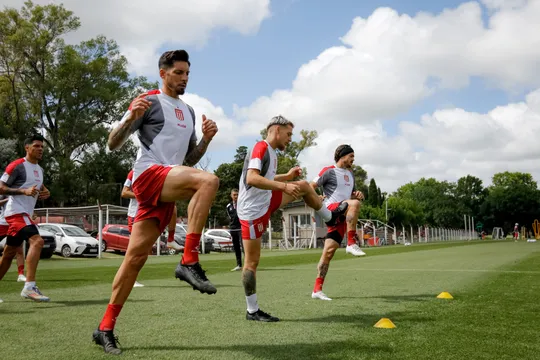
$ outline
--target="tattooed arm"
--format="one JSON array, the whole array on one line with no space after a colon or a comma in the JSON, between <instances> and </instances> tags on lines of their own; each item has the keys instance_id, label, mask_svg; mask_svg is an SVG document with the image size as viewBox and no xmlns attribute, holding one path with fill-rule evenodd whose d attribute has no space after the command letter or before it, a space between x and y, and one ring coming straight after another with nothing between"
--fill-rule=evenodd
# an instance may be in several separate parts
<instances>
[{"instance_id":1,"label":"tattooed arm","mask_svg":"<svg viewBox=\"0 0 540 360\"><path fill-rule=\"evenodd\" d=\"M198 145L195 140L190 142L188 149L187 154L184 160L184 166L193 166L199 162L202 157L205 153L210 142L203 137Z\"/></svg>"},{"instance_id":2,"label":"tattooed arm","mask_svg":"<svg viewBox=\"0 0 540 360\"><path fill-rule=\"evenodd\" d=\"M243 271L242 280L246 296L250 296L256 293L256 279L255 274L253 271L249 270L245 270Z\"/></svg>"}]
</instances>

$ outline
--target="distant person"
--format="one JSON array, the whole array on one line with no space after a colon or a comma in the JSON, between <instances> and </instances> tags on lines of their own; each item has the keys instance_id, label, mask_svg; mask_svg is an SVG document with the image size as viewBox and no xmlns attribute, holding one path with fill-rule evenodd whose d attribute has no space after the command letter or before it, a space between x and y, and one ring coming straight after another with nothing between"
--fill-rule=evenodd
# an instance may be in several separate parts
<instances>
[{"instance_id":1,"label":"distant person","mask_svg":"<svg viewBox=\"0 0 540 360\"><path fill-rule=\"evenodd\" d=\"M240 221L238 218L237 211L238 189L233 189L230 195L232 200L226 207L227 213L229 217L230 221L229 230L231 235L236 258L237 266L230 271L240 271L242 268L242 256L243 248L241 242L241 226Z\"/></svg>"}]
</instances>

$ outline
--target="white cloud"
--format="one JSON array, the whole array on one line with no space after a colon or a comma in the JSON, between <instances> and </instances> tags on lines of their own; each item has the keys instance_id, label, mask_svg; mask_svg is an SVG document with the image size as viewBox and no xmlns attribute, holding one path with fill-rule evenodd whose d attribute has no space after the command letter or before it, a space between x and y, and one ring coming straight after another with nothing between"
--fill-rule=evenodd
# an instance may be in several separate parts
<instances>
[{"instance_id":1,"label":"white cloud","mask_svg":"<svg viewBox=\"0 0 540 360\"><path fill-rule=\"evenodd\" d=\"M277 90L270 95L261 97L247 107L234 107L235 116L245 121L244 132L255 135L273 115L281 114L294 121L298 128L315 129L319 131L318 145L302 154L300 159L308 168L309 178L317 173L321 167L333 163L333 151L340 143L351 143L355 147L357 160L384 189L392 191L402 184L424 177L453 180L469 173L480 177L488 183L493 172L508 170L532 171L540 180L540 173L530 159L540 158L540 142L533 139L540 134L540 90L530 93L524 102L497 107L485 115L451 107L400 124L398 135L390 136L385 132L384 121L393 118L441 89L459 90L468 86L472 77L482 78L486 84L509 92L540 88L540 1L509 1L485 0L481 3L469 2L435 15L423 12L410 16L388 8L378 8L367 18L355 18L349 31L341 39L342 45L326 49L316 58L301 66L290 88Z\"/></svg>"},{"instance_id":2,"label":"white cloud","mask_svg":"<svg viewBox=\"0 0 540 360\"><path fill-rule=\"evenodd\" d=\"M269 0L215 0L211 1L189 0L176 1L164 0L145 1L141 0L94 0L90 2L75 0L34 0L34 4L45 5L51 3L62 4L80 18L82 25L80 29L66 37L68 41L77 42L102 34L117 41L130 62L130 69L142 75L154 74L157 67L158 49L166 44L172 47L197 46L204 46L213 30L228 29L244 35L256 34L263 20L270 16ZM23 3L19 0L0 0L0 7L7 6L20 8Z\"/></svg>"},{"instance_id":3,"label":"white cloud","mask_svg":"<svg viewBox=\"0 0 540 360\"><path fill-rule=\"evenodd\" d=\"M536 164L540 154L540 88L527 96L526 101L497 107L484 114L470 112L456 108L436 111L432 114L424 115L420 123L408 122L400 122L400 132L395 136L388 136L380 126L368 128L360 126L343 130L333 129L324 131L317 141L319 145L309 149L299 158L306 167L310 178L323 167L333 163L333 151L339 144L350 143L355 150L356 163L367 169L369 177L374 177L382 190L391 191L410 181L415 181L422 177L434 177L440 180L456 181L459 177L469 174L480 177L488 185L494 173L502 171L520 171L532 173L536 179L540 179L540 170Z\"/></svg>"},{"instance_id":4,"label":"white cloud","mask_svg":"<svg viewBox=\"0 0 540 360\"><path fill-rule=\"evenodd\" d=\"M237 126L233 120L227 117L224 111L221 107L213 105L210 101L195 94L187 93L181 98L194 109L196 116L196 128L198 139L201 139L202 135L202 114L206 115L207 118L215 121L218 127L218 132L212 141L211 148L212 151L220 151L226 148L235 147L237 146L238 132Z\"/></svg>"},{"instance_id":5,"label":"white cloud","mask_svg":"<svg viewBox=\"0 0 540 360\"><path fill-rule=\"evenodd\" d=\"M343 45L324 50L317 58L301 66L290 90L276 90L272 95L257 99L252 105L242 108L235 107L235 115L242 119L258 123L250 125L253 131L260 128L273 115L281 113L297 123L302 127L324 129L330 126L351 126L365 124L395 116L441 88L459 89L467 85L472 77L481 77L491 85L507 90L540 87L540 26L537 20L540 16L540 1L517 2L512 6L501 6L492 0L490 4L492 11L488 23L484 24L481 5L476 2L465 3L454 9L447 9L436 15L420 13L413 17L388 8L380 8L367 18L356 17L349 32L341 38Z\"/></svg>"}]
</instances>

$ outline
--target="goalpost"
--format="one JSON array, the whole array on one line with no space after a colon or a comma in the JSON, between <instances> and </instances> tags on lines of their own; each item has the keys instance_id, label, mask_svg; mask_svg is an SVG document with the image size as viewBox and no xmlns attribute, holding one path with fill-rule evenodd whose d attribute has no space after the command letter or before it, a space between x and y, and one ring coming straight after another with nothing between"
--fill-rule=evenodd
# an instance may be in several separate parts
<instances>
[{"instance_id":1,"label":"goalpost","mask_svg":"<svg viewBox=\"0 0 540 360\"><path fill-rule=\"evenodd\" d=\"M501 227L494 227L492 233L492 239L495 240L499 240L503 239L503 231Z\"/></svg>"}]
</instances>

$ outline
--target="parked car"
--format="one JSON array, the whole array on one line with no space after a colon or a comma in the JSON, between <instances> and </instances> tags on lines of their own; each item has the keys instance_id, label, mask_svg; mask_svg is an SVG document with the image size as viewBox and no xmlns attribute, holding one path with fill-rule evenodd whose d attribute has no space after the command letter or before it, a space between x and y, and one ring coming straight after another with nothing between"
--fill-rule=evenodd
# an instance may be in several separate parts
<instances>
[{"instance_id":1,"label":"parked car","mask_svg":"<svg viewBox=\"0 0 540 360\"><path fill-rule=\"evenodd\" d=\"M126 252L127 250L130 234L129 230L128 225L112 224L108 224L103 228L102 233L102 252L109 250L113 250L116 252ZM167 244L165 240L164 242L160 236L160 254L168 254ZM157 245L154 243L152 250L152 254L157 254Z\"/></svg>"},{"instance_id":2,"label":"parked car","mask_svg":"<svg viewBox=\"0 0 540 360\"><path fill-rule=\"evenodd\" d=\"M214 250L219 251L232 251L233 247L232 237L229 231L224 229L210 229L205 232L203 236L205 239L205 243L208 239L212 242Z\"/></svg>"},{"instance_id":3,"label":"parked car","mask_svg":"<svg viewBox=\"0 0 540 360\"><path fill-rule=\"evenodd\" d=\"M175 234L174 238L176 243L178 243L182 248L182 250L178 251L172 248L168 248L169 255L173 255L179 252L183 252L183 250L187 233L187 228L185 225L176 223L176 227ZM204 253L207 254L214 250L213 243L213 239L206 239L204 245ZM168 230L166 229L163 235L164 241L167 241L168 235ZM202 244L203 238L202 236L199 251L201 253L203 253L203 248Z\"/></svg>"},{"instance_id":4,"label":"parked car","mask_svg":"<svg viewBox=\"0 0 540 360\"><path fill-rule=\"evenodd\" d=\"M98 253L98 241L85 232L85 231L78 226L69 224L53 223L42 223L37 226L56 235L56 245L55 252L62 255L64 257L76 256L97 257Z\"/></svg>"},{"instance_id":5,"label":"parked car","mask_svg":"<svg viewBox=\"0 0 540 360\"><path fill-rule=\"evenodd\" d=\"M38 227L40 234L44 241L44 245L41 251L40 258L43 259L47 258L51 258L53 254L56 247L56 243L54 234ZM6 243L6 237L0 243L0 254L2 254L4 247Z\"/></svg>"}]
</instances>

